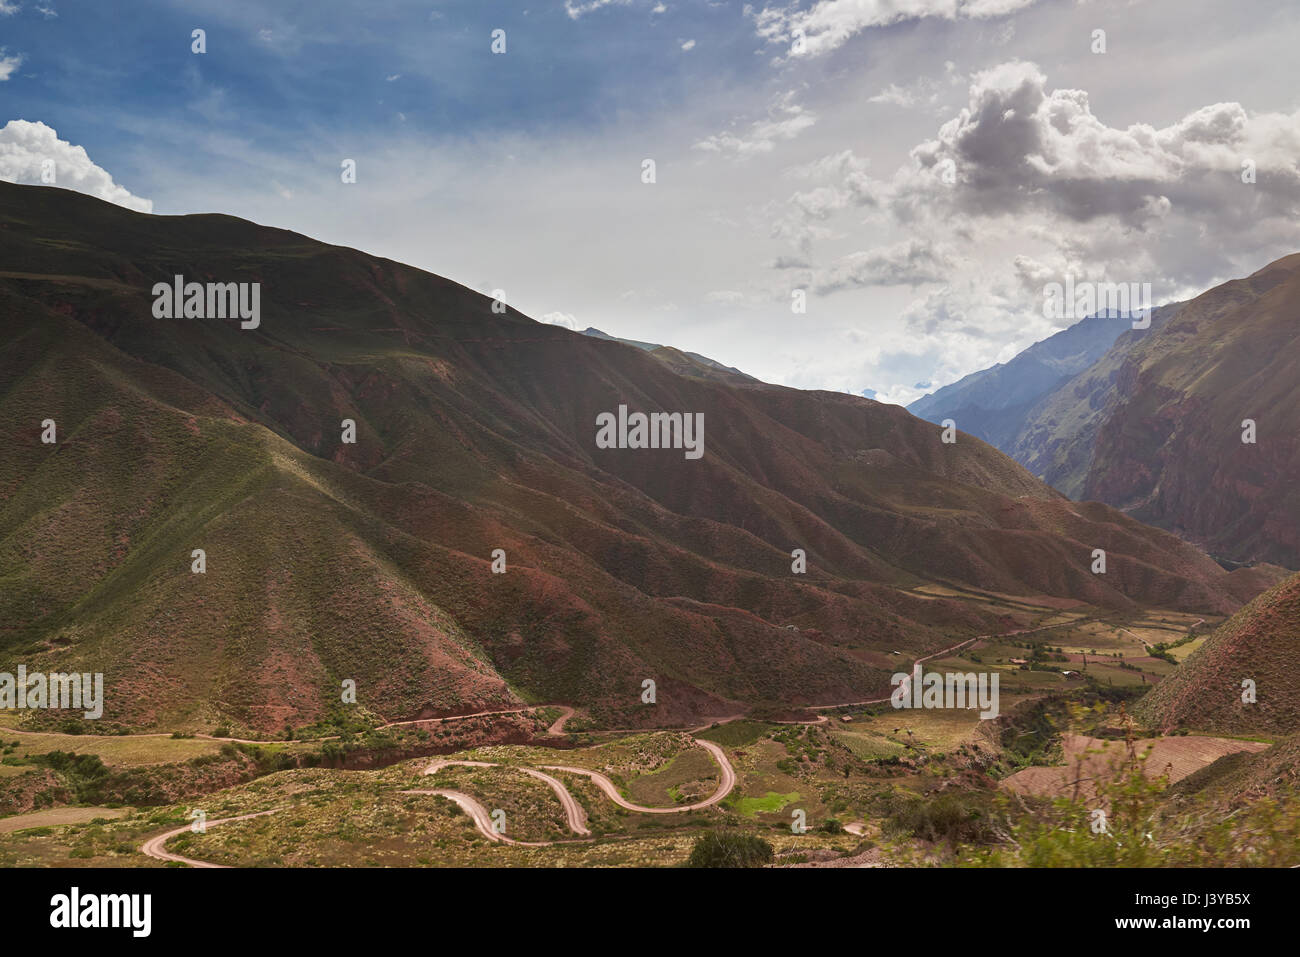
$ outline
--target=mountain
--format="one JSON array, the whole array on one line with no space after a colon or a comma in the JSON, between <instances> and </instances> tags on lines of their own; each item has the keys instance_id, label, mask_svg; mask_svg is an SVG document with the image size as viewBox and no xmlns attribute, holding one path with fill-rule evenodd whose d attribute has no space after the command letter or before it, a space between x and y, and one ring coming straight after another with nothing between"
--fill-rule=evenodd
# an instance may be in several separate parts
<instances>
[{"instance_id":1,"label":"mountain","mask_svg":"<svg viewBox=\"0 0 1300 957\"><path fill-rule=\"evenodd\" d=\"M907 407L913 414L936 423L950 418L962 429L1007 452L1014 446L1025 430L1029 413L1040 400L1056 391L1073 377L1096 363L1131 325L1131 320L1113 314L1091 316L1029 347L1009 361L971 374L915 401Z\"/></svg>"},{"instance_id":2,"label":"mountain","mask_svg":"<svg viewBox=\"0 0 1300 957\"><path fill-rule=\"evenodd\" d=\"M1181 307L1181 302L1153 308L1149 329L1124 328L1109 349L1093 363L1033 403L1025 413L1013 438L1000 448L1050 485L1074 499L1081 498L1092 462L1097 432L1119 400L1117 382L1126 357L1136 344L1163 327Z\"/></svg>"},{"instance_id":3,"label":"mountain","mask_svg":"<svg viewBox=\"0 0 1300 957\"><path fill-rule=\"evenodd\" d=\"M1007 364L978 372L912 404L909 409L933 421L952 418L963 428L976 430L1030 471L1073 499L1102 501L1203 547L1227 566L1267 563L1300 569L1300 433L1295 426L1300 409L1300 253L1280 259L1246 278L1223 283L1192 300L1155 308L1149 330L1123 328L1103 354L1065 381L1054 381L1043 351L1060 337L1096 320L1087 320L1028 349ZM1082 340L1094 348L1075 351L1076 364L1090 360L1104 339L1094 332ZM1247 420L1254 422L1255 442L1242 442ZM1068 347L1052 346L1051 357L1069 353Z\"/></svg>"},{"instance_id":4,"label":"mountain","mask_svg":"<svg viewBox=\"0 0 1300 957\"><path fill-rule=\"evenodd\" d=\"M1111 609L1150 605L1227 615L1255 591L1183 541L1099 504L1074 505L987 444L967 435L944 445L938 428L900 409L857 397L685 374L649 352L493 310L488 298L419 269L226 216L146 216L61 189L0 184L0 430L0 669L104 671L106 720L133 727L277 729L314 722L339 707L341 683L354 680L362 707L391 720L555 701L581 705L603 726L681 724L757 706L850 701L887 688L893 650L914 657L965 637L1008 630L1006 615L983 604L912 591L927 582L1007 594L1053 596ZM215 318L155 318L155 286L179 276L198 283L260 283L257 327ZM704 451L597 447L597 418L620 409L704 415ZM1091 550L1108 550L1108 574L1091 574ZM794 548L807 550L807 574L792 574ZM657 703L641 703L644 680L656 681ZM493 573L494 550L504 550L505 573ZM206 570L194 572L194 549L204 550Z\"/></svg>"},{"instance_id":5,"label":"mountain","mask_svg":"<svg viewBox=\"0 0 1300 957\"><path fill-rule=\"evenodd\" d=\"M1082 495L1115 505L1142 520L1171 530L1234 562L1269 562L1300 569L1300 320L1300 253L1278 260L1246 278L1225 283L1186 303L1164 326L1129 350L1116 376L1116 401L1098 430Z\"/></svg>"},{"instance_id":6,"label":"mountain","mask_svg":"<svg viewBox=\"0 0 1300 957\"><path fill-rule=\"evenodd\" d=\"M657 344L611 336L592 326L582 331L583 335L620 343L642 349L680 373L686 375L693 375L739 384L761 381L736 369L700 354Z\"/></svg>"},{"instance_id":7,"label":"mountain","mask_svg":"<svg viewBox=\"0 0 1300 957\"><path fill-rule=\"evenodd\" d=\"M1256 598L1216 630L1181 666L1142 699L1135 713L1140 720L1167 733L1179 728L1223 734L1250 735L1295 734L1300 731L1300 706L1294 691L1300 684L1300 574L1296 574ZM1255 703L1242 702L1244 679L1255 682Z\"/></svg>"}]
</instances>

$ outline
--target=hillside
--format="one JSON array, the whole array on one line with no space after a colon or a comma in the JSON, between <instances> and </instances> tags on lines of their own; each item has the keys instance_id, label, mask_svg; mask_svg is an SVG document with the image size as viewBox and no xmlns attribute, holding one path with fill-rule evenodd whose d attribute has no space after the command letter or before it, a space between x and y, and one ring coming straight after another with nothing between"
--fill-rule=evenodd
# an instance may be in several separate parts
<instances>
[{"instance_id":1,"label":"hillside","mask_svg":"<svg viewBox=\"0 0 1300 957\"><path fill-rule=\"evenodd\" d=\"M1085 371L1100 359L1130 326L1129 319L1095 315L1086 318L1040 342L1033 344L1009 361L971 374L913 402L907 407L913 414L935 423L951 418L963 430L977 436L1009 454L1026 432L1031 411L1046 397L1052 395L1076 375Z\"/></svg>"},{"instance_id":2,"label":"hillside","mask_svg":"<svg viewBox=\"0 0 1300 957\"><path fill-rule=\"evenodd\" d=\"M1247 735L1288 735L1300 732L1300 706L1294 692L1300 681L1300 575L1294 575L1259 596L1217 629L1171 676L1167 677L1140 702L1136 714L1146 724L1166 732L1182 728L1219 733ZM1243 679L1255 681L1256 703L1242 703Z\"/></svg>"},{"instance_id":3,"label":"hillside","mask_svg":"<svg viewBox=\"0 0 1300 957\"><path fill-rule=\"evenodd\" d=\"M611 336L592 326L581 331L583 335L605 340L618 342L641 349L664 362L681 374L713 378L738 384L760 382L756 378L701 354L677 349L670 346Z\"/></svg>"},{"instance_id":4,"label":"hillside","mask_svg":"<svg viewBox=\"0 0 1300 957\"><path fill-rule=\"evenodd\" d=\"M1115 384L1130 348L1165 325L1183 304L1175 303L1153 308L1149 329L1133 330L1130 321L1097 314L1027 348L1008 362L978 371L908 405L910 412L935 423L950 418L1003 451L1054 488L1075 499L1082 498L1098 430L1118 401Z\"/></svg>"},{"instance_id":5,"label":"hillside","mask_svg":"<svg viewBox=\"0 0 1300 957\"><path fill-rule=\"evenodd\" d=\"M1228 566L1264 563L1300 568L1300 445L1294 424L1300 411L1300 253L1282 259L1245 278L1219 285L1192 300L1155 308L1149 330L1123 329L1099 355L1104 338L1082 331L1092 318L1029 348L1008 363L979 371L910 405L911 411L935 422L947 417L983 436L1043 480L1073 499L1102 501L1197 544ZM1069 376L1058 375L1064 355L1085 366ZM1255 443L1242 442L1244 420L1255 422ZM1069 334L1092 348L1073 349L1060 340Z\"/></svg>"},{"instance_id":6,"label":"hillside","mask_svg":"<svg viewBox=\"0 0 1300 957\"><path fill-rule=\"evenodd\" d=\"M1092 463L1097 432L1119 400L1117 381L1127 355L1136 344L1162 328L1183 304L1175 303L1153 308L1149 330L1124 329L1107 351L1088 367L1037 400L1025 413L1014 439L1000 448L1050 485L1074 499L1082 498L1084 486Z\"/></svg>"},{"instance_id":7,"label":"hillside","mask_svg":"<svg viewBox=\"0 0 1300 957\"><path fill-rule=\"evenodd\" d=\"M1214 553L1237 562L1265 561L1300 569L1300 429L1300 253L1275 262L1248 277L1216 287L1183 306L1162 329L1133 346L1116 377L1117 401L1099 429L1082 495L1112 504L1146 521L1174 531ZM1255 442L1243 443L1243 422L1255 422Z\"/></svg>"},{"instance_id":8,"label":"hillside","mask_svg":"<svg viewBox=\"0 0 1300 957\"><path fill-rule=\"evenodd\" d=\"M361 705L390 720L547 701L579 704L605 725L685 723L758 705L848 701L888 687L881 650L917 655L1008 626L994 611L909 590L935 580L1007 594L1059 596L1113 609L1149 604L1226 615L1254 592L1186 543L1098 504L1074 505L987 444L966 435L947 446L934 425L868 399L682 374L647 352L492 310L490 300L448 280L393 262L224 216L148 217L60 189L0 185L0 419L9 443L0 470L0 666L106 672L105 719L137 727L206 728L223 721L261 730L314 722L338 706L340 682L355 680ZM152 286L177 274L198 282L261 282L261 325L243 330L235 320L153 318ZM680 449L600 449L594 441L597 415L619 408L703 413L706 454L689 460ZM1108 574L1090 573L1092 548L1108 550ZM808 574L791 574L791 549L807 550ZM655 708L640 703L644 679L658 682ZM194 548L206 550L206 574L191 573ZM493 549L506 551L507 573L492 574ZM45 419L57 422L57 444L40 441ZM356 421L356 443L342 442L342 420Z\"/></svg>"}]
</instances>

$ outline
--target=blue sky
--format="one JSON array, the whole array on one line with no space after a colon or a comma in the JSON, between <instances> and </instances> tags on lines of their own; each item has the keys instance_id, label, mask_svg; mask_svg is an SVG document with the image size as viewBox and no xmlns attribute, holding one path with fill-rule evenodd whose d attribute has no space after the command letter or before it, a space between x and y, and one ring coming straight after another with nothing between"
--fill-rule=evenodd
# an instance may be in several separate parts
<instances>
[{"instance_id":1,"label":"blue sky","mask_svg":"<svg viewBox=\"0 0 1300 957\"><path fill-rule=\"evenodd\" d=\"M834 0L757 2L642 0L288 2L0 0L0 179L38 183L41 156L59 159L59 184L164 214L223 211L405 261L485 291L504 288L511 305L538 319L696 350L776 383L861 392L901 402L1021 350L1062 325L1041 315L1042 286L1065 278L1152 282L1158 301L1182 298L1300 248L1300 96L1292 67L1300 14L1287 0ZM357 160L357 183L340 182L342 160ZM207 53L190 51L194 28L206 30ZM506 53L491 53L494 29L506 30ZM643 160L656 161L656 183L641 182ZM1238 173L1245 160L1260 170L1248 187ZM807 313L791 311L795 291L807 293Z\"/></svg>"}]
</instances>

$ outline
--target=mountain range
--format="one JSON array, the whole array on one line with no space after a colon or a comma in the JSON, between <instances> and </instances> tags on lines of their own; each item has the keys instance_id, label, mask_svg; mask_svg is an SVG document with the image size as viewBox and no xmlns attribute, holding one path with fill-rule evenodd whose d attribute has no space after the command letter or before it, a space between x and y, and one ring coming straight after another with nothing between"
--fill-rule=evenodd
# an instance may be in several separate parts
<instances>
[{"instance_id":1,"label":"mountain range","mask_svg":"<svg viewBox=\"0 0 1300 957\"><path fill-rule=\"evenodd\" d=\"M1176 532L1231 566L1264 562L1300 568L1300 434L1295 425L1300 409L1300 253L1279 260L1242 279L1226 282L1191 300L1154 309L1150 329L1116 331L1110 320L1090 318L1028 349L1007 364L973 374L910 405L912 411L933 422L952 417L960 428L976 427L996 446L1071 498L1105 502L1151 524Z\"/></svg>"},{"instance_id":2,"label":"mountain range","mask_svg":"<svg viewBox=\"0 0 1300 957\"><path fill-rule=\"evenodd\" d=\"M388 721L549 701L581 705L604 726L681 724L753 708L850 701L885 690L898 653L913 658L1014 624L996 609L961 594L1029 595L1108 609L1160 606L1226 616L1269 583L1249 569L1230 573L1188 543L1101 503L1075 504L990 445L965 432L944 443L941 429L901 409L850 395L775 387L700 362L535 322L449 280L388 260L222 215L142 215L67 190L0 184L0 418L9 451L0 464L0 665L105 672L105 719L133 727L200 728L224 721L255 730L307 724L330 713L350 679L364 708ZM262 314L254 328L218 318L156 318L152 289L179 276L197 283L258 283ZM597 417L620 410L704 415L704 456L693 461L674 448L598 448ZM1108 553L1106 574L1091 571L1096 548ZM657 687L654 708L642 700L647 678Z\"/></svg>"}]
</instances>

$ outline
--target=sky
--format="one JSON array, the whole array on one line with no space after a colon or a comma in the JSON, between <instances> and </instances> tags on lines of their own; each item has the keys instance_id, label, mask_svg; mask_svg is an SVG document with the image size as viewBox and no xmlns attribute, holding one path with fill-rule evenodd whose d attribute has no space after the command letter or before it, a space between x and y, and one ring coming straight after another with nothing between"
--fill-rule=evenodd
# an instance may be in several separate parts
<instances>
[{"instance_id":1,"label":"sky","mask_svg":"<svg viewBox=\"0 0 1300 957\"><path fill-rule=\"evenodd\" d=\"M44 160L55 160L56 184L153 214L224 212L408 263L493 294L535 319L694 350L775 384L852 392L899 404L1015 354L1075 320L1043 317L1044 287L1058 281L1150 282L1155 303L1186 298L1300 249L1300 88L1294 63L1300 8L1293 0L468 0L423 1L249 0L0 0L0 180L41 184ZM355 163L355 182L343 182L345 161Z\"/></svg>"}]
</instances>

